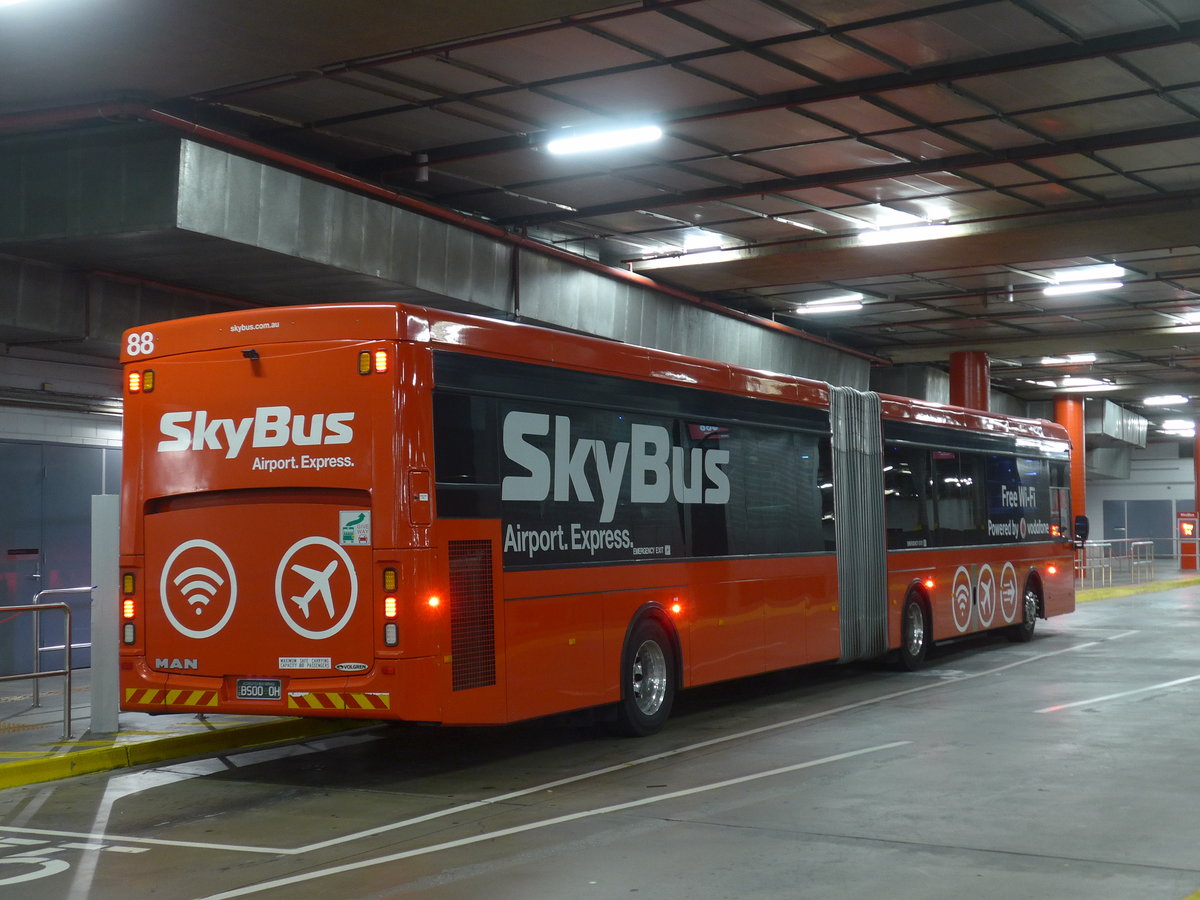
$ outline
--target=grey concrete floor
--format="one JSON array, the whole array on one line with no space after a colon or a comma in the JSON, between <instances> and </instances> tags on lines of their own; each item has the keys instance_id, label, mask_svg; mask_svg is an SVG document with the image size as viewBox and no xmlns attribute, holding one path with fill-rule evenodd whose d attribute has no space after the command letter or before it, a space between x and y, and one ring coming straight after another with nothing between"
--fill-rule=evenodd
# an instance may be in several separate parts
<instances>
[{"instance_id":1,"label":"grey concrete floor","mask_svg":"<svg viewBox=\"0 0 1200 900\"><path fill-rule=\"evenodd\" d=\"M908 898L1057 898L1181 900L1200 890L1200 586L1086 604L1070 616L1043 623L1029 645L987 638L938 649L926 670L911 675L869 665L793 671L686 693L664 733L644 740L615 739L583 721L556 719L497 729L440 729L382 726L297 744L6 790L0 794L0 897L43 898L527 898Z\"/></svg>"}]
</instances>

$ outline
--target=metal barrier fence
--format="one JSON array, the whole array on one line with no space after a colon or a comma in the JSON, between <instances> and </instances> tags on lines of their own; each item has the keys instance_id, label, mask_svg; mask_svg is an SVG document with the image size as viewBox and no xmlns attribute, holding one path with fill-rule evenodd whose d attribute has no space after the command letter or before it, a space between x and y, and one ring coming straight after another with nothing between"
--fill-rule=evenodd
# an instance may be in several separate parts
<instances>
[{"instance_id":1,"label":"metal barrier fence","mask_svg":"<svg viewBox=\"0 0 1200 900\"><path fill-rule=\"evenodd\" d=\"M1127 575L1130 582L1135 584L1154 579L1156 572L1156 545L1154 540L1130 538L1101 541L1088 541L1078 551L1076 557L1076 574L1079 582L1087 582L1090 587L1108 586L1114 584L1114 576Z\"/></svg>"},{"instance_id":2,"label":"metal barrier fence","mask_svg":"<svg viewBox=\"0 0 1200 900\"><path fill-rule=\"evenodd\" d=\"M63 740L69 740L71 729L71 690L72 650L90 648L90 643L72 643L72 610L67 602L41 603L42 597L55 595L92 593L96 585L70 588L49 589L38 592L30 604L3 607L5 612L30 612L34 613L33 642L33 672L0 676L0 682L32 679L34 683L32 695L34 707L40 707L40 679L46 677L63 677ZM64 616L64 639L62 644L43 647L41 643L41 616L47 612L62 612ZM54 651L64 651L64 668L43 671L41 667L41 653Z\"/></svg>"}]
</instances>

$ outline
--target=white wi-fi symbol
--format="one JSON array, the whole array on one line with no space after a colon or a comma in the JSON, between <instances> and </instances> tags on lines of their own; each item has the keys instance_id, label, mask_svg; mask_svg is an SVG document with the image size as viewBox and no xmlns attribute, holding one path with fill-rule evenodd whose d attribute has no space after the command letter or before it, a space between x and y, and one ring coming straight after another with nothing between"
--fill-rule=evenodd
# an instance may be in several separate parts
<instances>
[{"instance_id":1,"label":"white wi-fi symbol","mask_svg":"<svg viewBox=\"0 0 1200 900\"><path fill-rule=\"evenodd\" d=\"M206 567L192 567L181 572L172 580L176 585L180 586L186 602L193 606L195 612L198 616L208 604L216 593L219 587L224 584L224 579L218 572Z\"/></svg>"}]
</instances>

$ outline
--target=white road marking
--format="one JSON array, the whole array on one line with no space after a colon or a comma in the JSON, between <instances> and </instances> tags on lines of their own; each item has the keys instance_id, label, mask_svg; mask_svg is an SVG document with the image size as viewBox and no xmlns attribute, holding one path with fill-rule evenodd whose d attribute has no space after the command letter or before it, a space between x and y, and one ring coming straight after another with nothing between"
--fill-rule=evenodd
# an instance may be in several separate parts
<instances>
[{"instance_id":1,"label":"white road marking","mask_svg":"<svg viewBox=\"0 0 1200 900\"><path fill-rule=\"evenodd\" d=\"M1137 689L1115 693L1085 700L1056 705L1036 710L1037 713L1047 713L1096 704L1107 701L1157 691L1178 685L1200 680L1200 675L1195 675Z\"/></svg>"},{"instance_id":2,"label":"white road marking","mask_svg":"<svg viewBox=\"0 0 1200 900\"><path fill-rule=\"evenodd\" d=\"M844 753L731 779L618 804L592 809L433 845L323 869L261 883L209 896L201 900L224 900L309 881L320 878L456 848L508 836L684 797L836 762L911 744L911 741L899 741Z\"/></svg>"}]
</instances>

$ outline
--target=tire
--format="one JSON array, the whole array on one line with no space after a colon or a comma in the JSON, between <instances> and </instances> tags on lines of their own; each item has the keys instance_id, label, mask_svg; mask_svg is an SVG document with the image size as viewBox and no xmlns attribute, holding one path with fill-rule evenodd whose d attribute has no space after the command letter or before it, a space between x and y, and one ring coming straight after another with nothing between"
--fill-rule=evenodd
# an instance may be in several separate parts
<instances>
[{"instance_id":1,"label":"tire","mask_svg":"<svg viewBox=\"0 0 1200 900\"><path fill-rule=\"evenodd\" d=\"M1007 634L1009 640L1019 643L1025 643L1031 641L1034 635L1040 599L1036 591L1027 585L1024 595L1022 606L1022 621L1018 624L1011 626Z\"/></svg>"},{"instance_id":2,"label":"tire","mask_svg":"<svg viewBox=\"0 0 1200 900\"><path fill-rule=\"evenodd\" d=\"M923 603L917 596L910 594L905 601L901 618L901 643L898 656L898 665L902 670L915 671L923 667L931 641L931 632L928 615Z\"/></svg>"},{"instance_id":3,"label":"tire","mask_svg":"<svg viewBox=\"0 0 1200 900\"><path fill-rule=\"evenodd\" d=\"M620 673L621 699L618 706L616 728L618 733L628 736L648 736L661 730L669 716L676 692L676 672L674 647L665 629L653 619L645 618L635 624L628 636L622 656Z\"/></svg>"}]
</instances>

